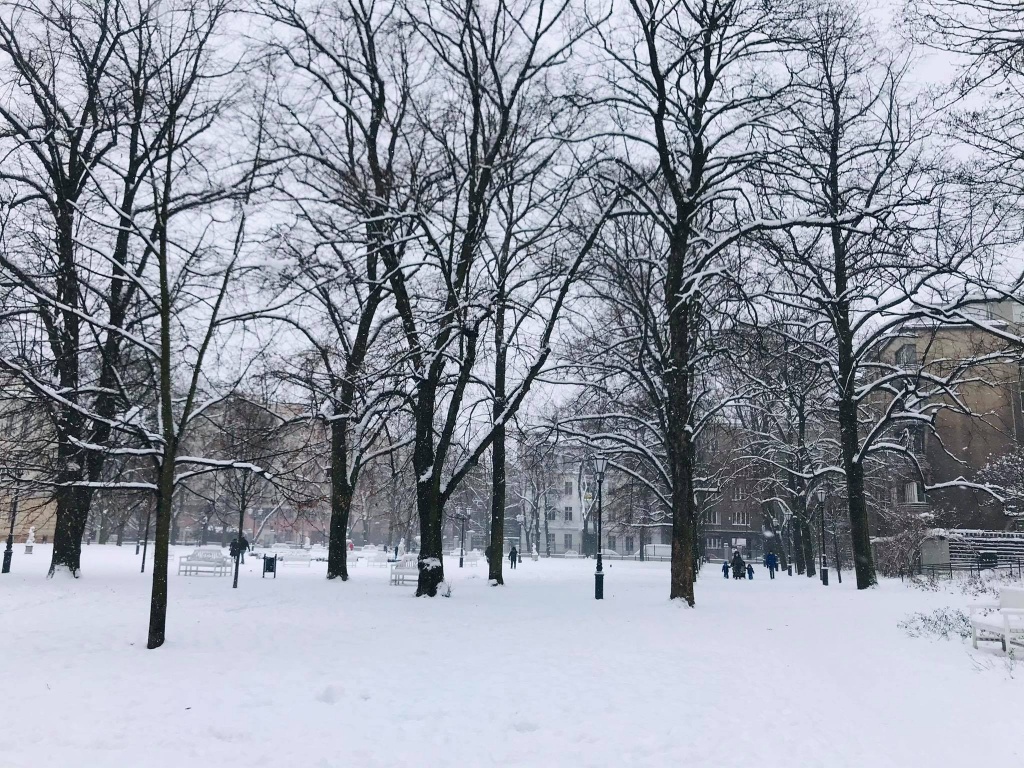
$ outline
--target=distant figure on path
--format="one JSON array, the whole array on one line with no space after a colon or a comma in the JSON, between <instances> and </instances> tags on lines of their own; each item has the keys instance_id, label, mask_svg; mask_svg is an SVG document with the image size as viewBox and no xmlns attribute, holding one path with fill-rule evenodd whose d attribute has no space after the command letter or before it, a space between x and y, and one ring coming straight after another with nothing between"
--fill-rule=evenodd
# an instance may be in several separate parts
<instances>
[{"instance_id":1,"label":"distant figure on path","mask_svg":"<svg viewBox=\"0 0 1024 768\"><path fill-rule=\"evenodd\" d=\"M241 534L238 544L239 544L239 552L241 560L240 559L241 565L245 563L244 557L246 552L250 549L250 544L243 534Z\"/></svg>"},{"instance_id":2,"label":"distant figure on path","mask_svg":"<svg viewBox=\"0 0 1024 768\"><path fill-rule=\"evenodd\" d=\"M518 552L515 546L512 546L509 555L510 565L512 569L516 568L518 557Z\"/></svg>"},{"instance_id":3,"label":"distant figure on path","mask_svg":"<svg viewBox=\"0 0 1024 768\"><path fill-rule=\"evenodd\" d=\"M752 565L749 562L746 566L747 579L753 580L754 576L754 570Z\"/></svg>"},{"instance_id":4,"label":"distant figure on path","mask_svg":"<svg viewBox=\"0 0 1024 768\"><path fill-rule=\"evenodd\" d=\"M775 553L774 552L767 554L766 563L771 580L775 578L775 572L778 567L778 559Z\"/></svg>"},{"instance_id":5,"label":"distant figure on path","mask_svg":"<svg viewBox=\"0 0 1024 768\"><path fill-rule=\"evenodd\" d=\"M731 564L734 579L741 579L745 578L745 563L737 549L732 556Z\"/></svg>"},{"instance_id":6,"label":"distant figure on path","mask_svg":"<svg viewBox=\"0 0 1024 768\"><path fill-rule=\"evenodd\" d=\"M723 561L722 570L724 578L728 579L729 577L730 566L728 561Z\"/></svg>"},{"instance_id":7,"label":"distant figure on path","mask_svg":"<svg viewBox=\"0 0 1024 768\"><path fill-rule=\"evenodd\" d=\"M485 559L489 566L490 562L492 553L492 548L489 544L485 549Z\"/></svg>"}]
</instances>

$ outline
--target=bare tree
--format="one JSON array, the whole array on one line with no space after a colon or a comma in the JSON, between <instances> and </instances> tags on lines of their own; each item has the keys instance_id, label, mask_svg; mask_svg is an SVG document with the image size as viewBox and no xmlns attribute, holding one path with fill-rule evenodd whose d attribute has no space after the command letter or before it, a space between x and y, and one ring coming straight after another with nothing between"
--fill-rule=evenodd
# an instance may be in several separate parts
<instances>
[{"instance_id":1,"label":"bare tree","mask_svg":"<svg viewBox=\"0 0 1024 768\"><path fill-rule=\"evenodd\" d=\"M410 36L400 2L365 2L361 0L298 3L263 0L256 5L270 23L268 39L276 70L274 140L289 169L280 184L297 221L282 233L281 248L288 261L285 283L294 303L275 317L291 324L311 351L310 364L288 378L310 390L317 414L330 426L331 514L327 577L348 580L346 537L361 467L373 458L390 405L386 375L394 362L383 348L374 351L394 314L381 312L389 295L388 271L402 263L423 184L419 178L423 146L412 129Z\"/></svg>"},{"instance_id":2,"label":"bare tree","mask_svg":"<svg viewBox=\"0 0 1024 768\"><path fill-rule=\"evenodd\" d=\"M0 274L14 286L4 300L3 322L18 326L17 337L30 342L19 349L0 349L0 369L16 377L46 404L57 452L50 476L57 499L56 528L50 574L63 567L76 576L94 487L102 482L104 462L118 412L125 406L118 392L126 336L138 319L132 310L137 294L138 262L130 263L127 216L146 201L139 199L145 168L155 160L154 147L139 141L140 127L147 117L153 52L141 44L145 26L152 21L152 7L113 0L79 0L69 3L31 0L6 6L0 18L0 51L6 87L0 103L0 139L5 157L0 169L0 207L6 214L0 253ZM111 177L103 172L107 162L116 162L125 172ZM105 208L109 228L96 226L97 208ZM116 208L105 207L104 198L116 200Z\"/></svg>"},{"instance_id":3,"label":"bare tree","mask_svg":"<svg viewBox=\"0 0 1024 768\"><path fill-rule=\"evenodd\" d=\"M549 359L551 338L565 297L593 241L586 222L565 246L564 266L546 298L547 306L529 347L519 352L523 359L514 383L506 382L486 426L475 419L466 395L477 374L484 324L494 317L493 282L484 279L487 262L482 251L495 224L497 200L517 183L537 175L565 150L571 137L563 132L580 124L555 77L590 24L574 17L569 3L500 2L487 6L453 0L408 7L410 21L425 50L423 69L432 73L415 105L433 164L430 171L438 188L436 205L416 212L418 256L401 263L385 260L406 346L405 365L413 385L408 395L416 422L413 460L421 534L419 595L434 596L443 578L442 535L445 503L517 411Z\"/></svg>"}]
</instances>

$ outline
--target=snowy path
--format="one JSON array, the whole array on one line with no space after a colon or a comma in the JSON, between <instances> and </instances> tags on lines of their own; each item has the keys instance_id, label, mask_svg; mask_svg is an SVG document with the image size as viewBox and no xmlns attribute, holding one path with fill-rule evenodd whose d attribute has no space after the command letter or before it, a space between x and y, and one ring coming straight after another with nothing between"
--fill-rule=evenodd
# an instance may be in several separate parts
<instances>
[{"instance_id":1,"label":"snowy path","mask_svg":"<svg viewBox=\"0 0 1024 768\"><path fill-rule=\"evenodd\" d=\"M84 554L85 577L75 584L44 580L48 547L29 557L16 553L13 573L0 578L0 764L6 768L165 766L460 766L714 766L759 763L810 766L957 766L987 763L1024 765L1024 665L1011 666L994 650L972 651L968 642L908 638L896 625L908 612L966 603L962 596L908 589L896 581L867 594L798 577L734 582L709 569L698 585L698 611L667 602L667 563L610 563L604 602L593 601L592 563L583 560L524 562L502 590L487 587L484 568L445 568L454 585L452 599L414 600L411 588L388 587L386 569L358 568L349 584L325 582L323 562L307 568L283 568L277 580L261 580L252 560L234 593L228 579L172 577L167 646L154 652L144 650L149 578L140 576L133 548L91 547Z\"/></svg>"}]
</instances>

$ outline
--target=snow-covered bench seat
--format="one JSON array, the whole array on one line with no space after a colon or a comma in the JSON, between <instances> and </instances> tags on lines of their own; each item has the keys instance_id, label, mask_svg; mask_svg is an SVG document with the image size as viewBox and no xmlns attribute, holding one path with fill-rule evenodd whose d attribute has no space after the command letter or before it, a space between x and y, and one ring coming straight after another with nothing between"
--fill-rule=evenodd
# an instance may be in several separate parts
<instances>
[{"instance_id":1,"label":"snow-covered bench seat","mask_svg":"<svg viewBox=\"0 0 1024 768\"><path fill-rule=\"evenodd\" d=\"M224 576L229 574L232 566L232 559L224 555L220 548L201 548L195 550L191 553L180 557L178 574L189 576L207 573L217 576Z\"/></svg>"},{"instance_id":2,"label":"snow-covered bench seat","mask_svg":"<svg viewBox=\"0 0 1024 768\"><path fill-rule=\"evenodd\" d=\"M418 559L418 555L404 555L400 560L392 565L390 573L390 585L397 586L404 585L408 583L417 583L419 575Z\"/></svg>"},{"instance_id":3,"label":"snow-covered bench seat","mask_svg":"<svg viewBox=\"0 0 1024 768\"><path fill-rule=\"evenodd\" d=\"M995 604L977 604L969 606L973 646L977 649L979 640L999 640L1005 653L1008 644L1017 641L1024 641L1024 588L1016 587L1004 587L1000 589L999 601Z\"/></svg>"},{"instance_id":4,"label":"snow-covered bench seat","mask_svg":"<svg viewBox=\"0 0 1024 768\"><path fill-rule=\"evenodd\" d=\"M271 553L277 555L278 563L285 566L296 565L304 565L310 567L312 560L312 554L308 551L296 549L290 549L281 551L275 550Z\"/></svg>"},{"instance_id":5,"label":"snow-covered bench seat","mask_svg":"<svg viewBox=\"0 0 1024 768\"><path fill-rule=\"evenodd\" d=\"M464 556L464 563L468 566L478 567L480 559L480 554L474 550Z\"/></svg>"}]
</instances>

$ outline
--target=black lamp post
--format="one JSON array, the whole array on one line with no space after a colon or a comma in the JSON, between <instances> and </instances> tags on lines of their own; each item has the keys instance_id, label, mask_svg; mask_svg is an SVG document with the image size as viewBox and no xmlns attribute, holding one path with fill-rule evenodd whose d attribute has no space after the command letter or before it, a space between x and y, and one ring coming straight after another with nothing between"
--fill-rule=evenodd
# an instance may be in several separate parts
<instances>
[{"instance_id":1,"label":"black lamp post","mask_svg":"<svg viewBox=\"0 0 1024 768\"><path fill-rule=\"evenodd\" d=\"M607 465L607 458L602 454L598 454L595 460L595 467L597 476L598 490L597 533L597 561L595 575L595 599L603 599L603 582L602 539L602 488L604 475Z\"/></svg>"},{"instance_id":2,"label":"black lamp post","mask_svg":"<svg viewBox=\"0 0 1024 768\"><path fill-rule=\"evenodd\" d=\"M465 530L466 516L463 512L459 517L461 524L461 541L460 550L459 567L462 569L464 561L465 539Z\"/></svg>"},{"instance_id":3,"label":"black lamp post","mask_svg":"<svg viewBox=\"0 0 1024 768\"><path fill-rule=\"evenodd\" d=\"M9 519L10 526L3 557L1 573L5 574L10 572L13 553L13 547L14 531L18 509L21 473L20 469L14 471L13 476L15 482L14 487L14 492Z\"/></svg>"},{"instance_id":4,"label":"black lamp post","mask_svg":"<svg viewBox=\"0 0 1024 768\"><path fill-rule=\"evenodd\" d=\"M824 487L819 487L817 494L819 502L821 522L821 541L820 564L820 576L823 586L829 586L825 531L825 506L826 492Z\"/></svg>"}]
</instances>

